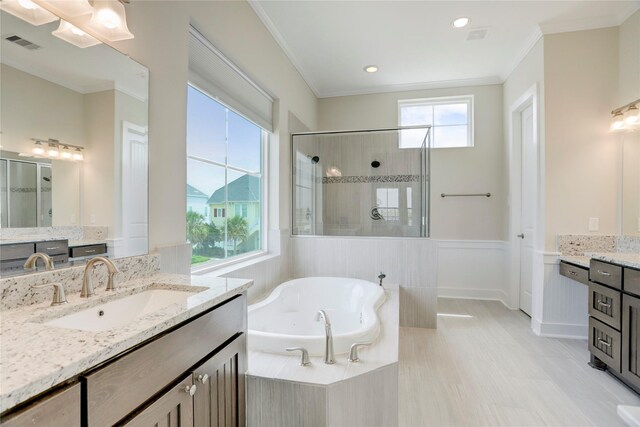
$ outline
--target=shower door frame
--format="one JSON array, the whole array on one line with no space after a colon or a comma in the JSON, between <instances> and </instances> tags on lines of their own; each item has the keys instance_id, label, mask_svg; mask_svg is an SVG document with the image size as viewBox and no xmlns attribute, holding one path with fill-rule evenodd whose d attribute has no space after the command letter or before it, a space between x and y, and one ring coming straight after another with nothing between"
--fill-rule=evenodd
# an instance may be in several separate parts
<instances>
[{"instance_id":1,"label":"shower door frame","mask_svg":"<svg viewBox=\"0 0 640 427\"><path fill-rule=\"evenodd\" d=\"M379 238L388 239L409 238L413 239L418 238L430 238L430 199L430 174L431 158L430 154L431 148L431 131L434 126L428 125L418 125L414 126L403 126L388 128L353 130L316 131L296 132L290 134L290 190L291 194L290 199L290 237L301 238L327 237L338 238ZM294 148L294 136L300 136L365 133L386 132L409 130L414 130L417 129L426 129L427 132L420 148L421 156L420 162L421 172L421 209L420 236L359 236L304 234L294 234L295 222L294 207L295 177L294 173L295 169L296 159Z\"/></svg>"}]
</instances>

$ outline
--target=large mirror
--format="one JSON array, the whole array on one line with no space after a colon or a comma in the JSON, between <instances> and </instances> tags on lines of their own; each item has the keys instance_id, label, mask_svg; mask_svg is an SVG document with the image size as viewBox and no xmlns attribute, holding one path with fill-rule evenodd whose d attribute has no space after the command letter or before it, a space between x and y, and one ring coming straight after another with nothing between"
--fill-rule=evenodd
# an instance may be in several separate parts
<instances>
[{"instance_id":1,"label":"large mirror","mask_svg":"<svg viewBox=\"0 0 640 427\"><path fill-rule=\"evenodd\" d=\"M67 242L67 247L55 254L58 268L97 254L119 257L146 254L148 250L147 188L148 184L148 69L104 44L80 48L53 35L60 25L60 21L34 26L2 10L0 14L1 41L0 90L0 272L2 276L25 272L16 256L24 256L29 244L52 240Z\"/></svg>"},{"instance_id":2,"label":"large mirror","mask_svg":"<svg viewBox=\"0 0 640 427\"><path fill-rule=\"evenodd\" d=\"M622 234L626 236L640 236L640 131L636 131L622 134L623 152L622 206Z\"/></svg>"}]
</instances>

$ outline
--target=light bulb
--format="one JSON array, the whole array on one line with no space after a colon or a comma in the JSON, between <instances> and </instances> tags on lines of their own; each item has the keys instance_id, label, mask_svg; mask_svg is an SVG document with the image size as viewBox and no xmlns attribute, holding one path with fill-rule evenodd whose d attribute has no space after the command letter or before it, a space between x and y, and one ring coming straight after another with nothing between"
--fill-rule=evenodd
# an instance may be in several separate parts
<instances>
[{"instance_id":1,"label":"light bulb","mask_svg":"<svg viewBox=\"0 0 640 427\"><path fill-rule=\"evenodd\" d=\"M64 159L70 159L72 158L72 154L68 147L65 146L62 151L61 153L61 157Z\"/></svg>"},{"instance_id":2,"label":"light bulb","mask_svg":"<svg viewBox=\"0 0 640 427\"><path fill-rule=\"evenodd\" d=\"M19 5L23 7L25 9L31 10L35 10L37 7L37 5L30 0L18 0Z\"/></svg>"},{"instance_id":3,"label":"light bulb","mask_svg":"<svg viewBox=\"0 0 640 427\"><path fill-rule=\"evenodd\" d=\"M631 105L624 114L624 123L629 126L633 126L640 123L640 111L636 105Z\"/></svg>"},{"instance_id":4,"label":"light bulb","mask_svg":"<svg viewBox=\"0 0 640 427\"><path fill-rule=\"evenodd\" d=\"M76 149L76 152L73 153L73 160L81 161L84 158L82 152L79 150L81 149Z\"/></svg>"},{"instance_id":5,"label":"light bulb","mask_svg":"<svg viewBox=\"0 0 640 427\"><path fill-rule=\"evenodd\" d=\"M36 147L33 148L33 153L37 155L43 155L45 151L43 147L42 147L40 143L36 143Z\"/></svg>"},{"instance_id":6,"label":"light bulb","mask_svg":"<svg viewBox=\"0 0 640 427\"><path fill-rule=\"evenodd\" d=\"M622 112L618 111L613 115L610 128L613 131L618 131L623 129L624 125L624 116Z\"/></svg>"},{"instance_id":7,"label":"light bulb","mask_svg":"<svg viewBox=\"0 0 640 427\"><path fill-rule=\"evenodd\" d=\"M120 23L120 17L113 11L109 9L103 9L98 12L97 17L98 21L107 29L114 29L118 27Z\"/></svg>"},{"instance_id":8,"label":"light bulb","mask_svg":"<svg viewBox=\"0 0 640 427\"><path fill-rule=\"evenodd\" d=\"M59 153L59 151L57 147L50 147L48 151L48 155L51 157L58 157Z\"/></svg>"}]
</instances>

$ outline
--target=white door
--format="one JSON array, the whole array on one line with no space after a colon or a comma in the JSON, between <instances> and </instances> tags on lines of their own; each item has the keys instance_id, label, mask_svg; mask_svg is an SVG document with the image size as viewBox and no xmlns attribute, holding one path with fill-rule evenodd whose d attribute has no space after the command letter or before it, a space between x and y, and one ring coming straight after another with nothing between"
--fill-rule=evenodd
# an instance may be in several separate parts
<instances>
[{"instance_id":1,"label":"white door","mask_svg":"<svg viewBox=\"0 0 640 427\"><path fill-rule=\"evenodd\" d=\"M124 251L123 256L143 255L148 253L148 137L146 128L127 122L123 122L122 169L122 214L123 246Z\"/></svg>"},{"instance_id":2,"label":"white door","mask_svg":"<svg viewBox=\"0 0 640 427\"><path fill-rule=\"evenodd\" d=\"M521 114L521 139L522 143L521 182L521 230L519 235L520 241L520 309L531 317L532 299L532 282L534 245L533 240L535 228L536 193L536 147L534 139L534 128L533 107L529 105Z\"/></svg>"}]
</instances>

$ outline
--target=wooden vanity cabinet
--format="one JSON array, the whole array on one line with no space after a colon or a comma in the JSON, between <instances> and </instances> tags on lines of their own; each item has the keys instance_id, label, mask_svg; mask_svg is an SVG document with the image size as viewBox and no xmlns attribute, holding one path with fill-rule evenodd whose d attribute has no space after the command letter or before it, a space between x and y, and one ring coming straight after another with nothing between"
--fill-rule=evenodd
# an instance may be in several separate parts
<instances>
[{"instance_id":1,"label":"wooden vanity cabinet","mask_svg":"<svg viewBox=\"0 0 640 427\"><path fill-rule=\"evenodd\" d=\"M81 388L79 383L73 385L51 393L45 396L34 403L6 417L0 418L0 426L5 427L47 426L49 427L81 427Z\"/></svg>"},{"instance_id":2,"label":"wooden vanity cabinet","mask_svg":"<svg viewBox=\"0 0 640 427\"><path fill-rule=\"evenodd\" d=\"M246 357L246 338L244 334L235 339L220 351L193 370L197 388L194 398L194 414L196 427L240 427L246 424L245 413L245 373L247 368Z\"/></svg>"},{"instance_id":3,"label":"wooden vanity cabinet","mask_svg":"<svg viewBox=\"0 0 640 427\"><path fill-rule=\"evenodd\" d=\"M246 369L246 294L237 296L192 320L124 354L83 376L82 380L86 394L86 418L88 426L118 425L225 426L244 426L244 377ZM194 421L195 413L200 421Z\"/></svg>"},{"instance_id":4,"label":"wooden vanity cabinet","mask_svg":"<svg viewBox=\"0 0 640 427\"><path fill-rule=\"evenodd\" d=\"M640 297L624 294L622 302L622 320L623 324L622 333L622 352L621 375L624 379L638 389L640 389Z\"/></svg>"}]
</instances>

